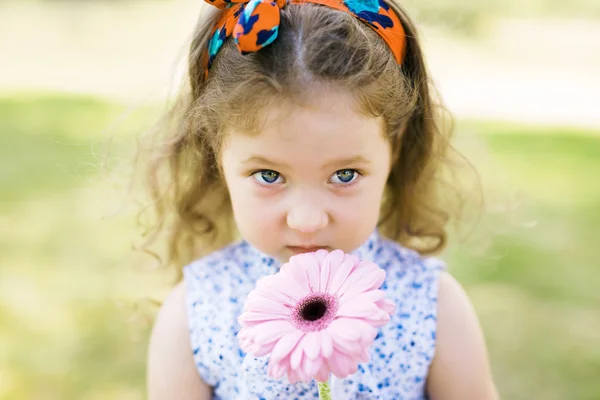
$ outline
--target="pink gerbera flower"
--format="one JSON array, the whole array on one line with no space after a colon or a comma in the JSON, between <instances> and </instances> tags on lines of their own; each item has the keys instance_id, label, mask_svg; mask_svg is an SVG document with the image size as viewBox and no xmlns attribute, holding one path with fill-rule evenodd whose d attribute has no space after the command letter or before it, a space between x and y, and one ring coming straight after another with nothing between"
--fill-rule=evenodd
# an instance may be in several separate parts
<instances>
[{"instance_id":1,"label":"pink gerbera flower","mask_svg":"<svg viewBox=\"0 0 600 400\"><path fill-rule=\"evenodd\" d=\"M243 313L238 320L242 326L238 336L242 350L258 357L270 354L268 374L277 379L287 374L289 382L308 381L314 378L320 382L326 382L331 372L340 379L356 372L359 362L369 362L368 348L376 336L378 327L386 325L395 309L395 305L384 297L384 292L379 289L385 278L385 271L372 262L359 260L356 256L345 254L340 250L331 251L321 250L314 253L296 255L283 265L278 273L260 279L255 289L248 296Z\"/></svg>"}]
</instances>

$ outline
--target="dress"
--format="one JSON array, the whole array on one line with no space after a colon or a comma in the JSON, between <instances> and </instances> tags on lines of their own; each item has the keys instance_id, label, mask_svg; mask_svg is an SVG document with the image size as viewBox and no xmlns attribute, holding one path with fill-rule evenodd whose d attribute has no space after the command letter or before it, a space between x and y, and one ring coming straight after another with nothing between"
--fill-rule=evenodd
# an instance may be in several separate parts
<instances>
[{"instance_id":1,"label":"dress","mask_svg":"<svg viewBox=\"0 0 600 400\"><path fill-rule=\"evenodd\" d=\"M240 351L236 335L240 328L237 318L242 312L245 299L260 277L278 272L279 262L262 253L244 240L217 251L192 263L184 268L184 274L191 349L198 372L203 380L214 388L214 399L318 399L317 382L289 384L285 377L280 380L271 379L267 374L268 357L257 358ZM438 258L423 258L419 254L396 243L383 238L375 231L366 242L353 252L361 259L375 262L388 273L381 289L386 291L386 297L396 303L397 308L389 323L381 328L370 350L371 359L370 363L360 364L356 373L342 380L332 375L330 381L333 400L380 399L418 400L427 399L425 390L428 370L435 351L438 284L440 274L446 267Z\"/></svg>"}]
</instances>

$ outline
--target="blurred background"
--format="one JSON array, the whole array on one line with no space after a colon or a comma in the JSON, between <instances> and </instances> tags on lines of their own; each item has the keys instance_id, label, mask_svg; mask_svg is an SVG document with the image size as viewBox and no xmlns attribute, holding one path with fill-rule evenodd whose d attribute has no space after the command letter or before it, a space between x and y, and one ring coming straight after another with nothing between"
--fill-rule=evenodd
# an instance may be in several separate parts
<instances>
[{"instance_id":1,"label":"blurred background","mask_svg":"<svg viewBox=\"0 0 600 400\"><path fill-rule=\"evenodd\" d=\"M173 282L171 274L154 269L155 260L132 250L140 232L135 229L135 206L128 183L136 138L152 127L177 83L189 35L203 5L201 0L141 1L1 1L0 9L0 399L100 399L135 400L144 398L145 353L152 317ZM496 381L503 399L600 400L600 259L598 255L600 211L600 2L593 0L480 1L405 0L421 28L430 69L446 103L457 119L457 146L479 168L488 198L483 218L470 236L454 241L445 253L452 271L470 295L484 327Z\"/></svg>"}]
</instances>

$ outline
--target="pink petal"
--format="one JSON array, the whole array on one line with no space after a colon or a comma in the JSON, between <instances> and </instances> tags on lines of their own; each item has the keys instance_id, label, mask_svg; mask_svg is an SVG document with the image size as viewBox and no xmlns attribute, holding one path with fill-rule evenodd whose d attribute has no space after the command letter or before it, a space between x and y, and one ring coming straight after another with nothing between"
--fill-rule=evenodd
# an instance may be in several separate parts
<instances>
[{"instance_id":1,"label":"pink petal","mask_svg":"<svg viewBox=\"0 0 600 400\"><path fill-rule=\"evenodd\" d=\"M338 378L342 379L346 377L348 372L351 368L352 361L351 358L340 352L335 351L331 358L327 360L328 365L332 373Z\"/></svg>"},{"instance_id":2,"label":"pink petal","mask_svg":"<svg viewBox=\"0 0 600 400\"><path fill-rule=\"evenodd\" d=\"M269 361L268 367L267 371L270 376L276 379L280 379L288 372L289 368L289 356L278 362L274 362L272 358Z\"/></svg>"},{"instance_id":3,"label":"pink petal","mask_svg":"<svg viewBox=\"0 0 600 400\"><path fill-rule=\"evenodd\" d=\"M323 264L325 259L329 253L328 251L324 249L321 249L314 253L317 260L320 266L322 267Z\"/></svg>"},{"instance_id":4,"label":"pink petal","mask_svg":"<svg viewBox=\"0 0 600 400\"><path fill-rule=\"evenodd\" d=\"M278 301L274 301L264 297L260 296L252 299L247 299L245 304L244 311L253 311L267 313L277 314L289 316L290 314L290 308L286 307L285 305Z\"/></svg>"},{"instance_id":5,"label":"pink petal","mask_svg":"<svg viewBox=\"0 0 600 400\"><path fill-rule=\"evenodd\" d=\"M373 303L364 303L352 300L351 300L341 305L337 312L337 316L340 317L366 318L380 311L378 307Z\"/></svg>"},{"instance_id":6,"label":"pink petal","mask_svg":"<svg viewBox=\"0 0 600 400\"><path fill-rule=\"evenodd\" d=\"M330 376L330 372L326 362L323 362L319 370L316 375L316 380L321 383L326 382L328 381Z\"/></svg>"},{"instance_id":7,"label":"pink petal","mask_svg":"<svg viewBox=\"0 0 600 400\"><path fill-rule=\"evenodd\" d=\"M333 341L331 336L327 330L322 330L320 333L321 347L321 351L322 355L326 358L328 358L332 355L333 351Z\"/></svg>"},{"instance_id":8,"label":"pink petal","mask_svg":"<svg viewBox=\"0 0 600 400\"><path fill-rule=\"evenodd\" d=\"M306 272L308 279L311 292L320 292L319 284L320 286L320 268L317 260L313 253L310 253L300 255L299 263L300 263Z\"/></svg>"},{"instance_id":9,"label":"pink petal","mask_svg":"<svg viewBox=\"0 0 600 400\"><path fill-rule=\"evenodd\" d=\"M290 262L284 264L280 267L280 271L277 275L281 278L285 279L287 284L292 287L296 297L296 302L298 301L309 293L309 286L307 280L306 273L300 264L299 265L296 259L293 263L290 258ZM293 258L297 256L291 257Z\"/></svg>"},{"instance_id":10,"label":"pink petal","mask_svg":"<svg viewBox=\"0 0 600 400\"><path fill-rule=\"evenodd\" d=\"M374 271L368 271L368 273L361 274L356 276L353 274L348 278L347 282L349 282L346 287L341 288L333 294L338 294L340 295L347 291L353 294L364 292L375 289L378 289L384 281L387 273L383 269L379 269Z\"/></svg>"},{"instance_id":11,"label":"pink petal","mask_svg":"<svg viewBox=\"0 0 600 400\"><path fill-rule=\"evenodd\" d=\"M375 329L366 322L358 319L339 318L331 322L327 330L330 334L334 336L334 343L336 338L340 338L349 341L357 341L364 337L368 337L372 336Z\"/></svg>"},{"instance_id":12,"label":"pink petal","mask_svg":"<svg viewBox=\"0 0 600 400\"><path fill-rule=\"evenodd\" d=\"M346 282L338 289L337 293L345 293L349 287L354 285L356 282L360 282L364 280L364 278L371 275L377 271L384 271L374 263L370 262L360 261L355 267L352 272L346 280Z\"/></svg>"},{"instance_id":13,"label":"pink petal","mask_svg":"<svg viewBox=\"0 0 600 400\"><path fill-rule=\"evenodd\" d=\"M310 357L304 357L302 365L302 368L305 373L308 377L313 378L319 370L323 361L321 358L313 359L315 360L308 358Z\"/></svg>"},{"instance_id":14,"label":"pink petal","mask_svg":"<svg viewBox=\"0 0 600 400\"><path fill-rule=\"evenodd\" d=\"M352 360L350 364L349 363L349 368L347 372L349 376L350 375L355 374L358 369L358 364L356 360Z\"/></svg>"},{"instance_id":15,"label":"pink petal","mask_svg":"<svg viewBox=\"0 0 600 400\"><path fill-rule=\"evenodd\" d=\"M287 288L281 287L277 274L267 276L260 279L257 282L255 290L260 292L260 294L266 297L282 303L294 303L300 300L303 296L302 292L298 290L294 290L293 286L288 283Z\"/></svg>"},{"instance_id":16,"label":"pink petal","mask_svg":"<svg viewBox=\"0 0 600 400\"><path fill-rule=\"evenodd\" d=\"M367 318L364 318L368 323L375 327L380 327L386 325L390 320L390 316L387 312L379 310L378 312L372 315Z\"/></svg>"},{"instance_id":17,"label":"pink petal","mask_svg":"<svg viewBox=\"0 0 600 400\"><path fill-rule=\"evenodd\" d=\"M318 358L320 353L320 345L319 340L320 336L319 332L308 332L304 338L303 337L302 346L305 354L310 358L314 360Z\"/></svg>"},{"instance_id":18,"label":"pink petal","mask_svg":"<svg viewBox=\"0 0 600 400\"><path fill-rule=\"evenodd\" d=\"M337 270L337 269L344 259L344 255L343 251L339 250L335 250L330 253L328 253L321 263L321 291L329 293L330 282L333 277L333 271Z\"/></svg>"},{"instance_id":19,"label":"pink petal","mask_svg":"<svg viewBox=\"0 0 600 400\"><path fill-rule=\"evenodd\" d=\"M377 264L371 261L363 260L358 263L358 264L355 270L355 272L360 272L367 271L372 272L372 271L381 269Z\"/></svg>"},{"instance_id":20,"label":"pink petal","mask_svg":"<svg viewBox=\"0 0 600 400\"><path fill-rule=\"evenodd\" d=\"M277 273L272 277L276 278L271 282L276 288L285 294L293 298L296 302L303 298L306 294L305 285L300 284L293 279L290 279L290 274L281 273Z\"/></svg>"},{"instance_id":21,"label":"pink petal","mask_svg":"<svg viewBox=\"0 0 600 400\"><path fill-rule=\"evenodd\" d=\"M287 317L275 314L270 314L258 312L243 312L238 318L238 322L243 326L249 325L253 322L262 322L276 320L283 320Z\"/></svg>"},{"instance_id":22,"label":"pink petal","mask_svg":"<svg viewBox=\"0 0 600 400\"><path fill-rule=\"evenodd\" d=\"M288 356L291 351L293 350L304 335L304 332L296 330L285 335L278 341L273 350L271 354L271 360L278 362Z\"/></svg>"},{"instance_id":23,"label":"pink petal","mask_svg":"<svg viewBox=\"0 0 600 400\"><path fill-rule=\"evenodd\" d=\"M254 328L256 334L254 339L256 343L263 344L270 343L276 340L279 340L282 336L295 330L295 329L289 321L285 320L275 320L266 322Z\"/></svg>"},{"instance_id":24,"label":"pink petal","mask_svg":"<svg viewBox=\"0 0 600 400\"><path fill-rule=\"evenodd\" d=\"M387 299L384 299L377 301L376 304L380 309L386 312L391 315L395 313L396 307L395 303Z\"/></svg>"},{"instance_id":25,"label":"pink petal","mask_svg":"<svg viewBox=\"0 0 600 400\"><path fill-rule=\"evenodd\" d=\"M301 380L297 373L293 371L289 371L288 374L288 382L289 380L290 384L294 384Z\"/></svg>"},{"instance_id":26,"label":"pink petal","mask_svg":"<svg viewBox=\"0 0 600 400\"><path fill-rule=\"evenodd\" d=\"M303 349L301 345L298 345L291 354L290 359L290 368L294 371L298 369L302 361Z\"/></svg>"},{"instance_id":27,"label":"pink petal","mask_svg":"<svg viewBox=\"0 0 600 400\"><path fill-rule=\"evenodd\" d=\"M312 377L305 372L303 368L297 368L299 369L293 371L297 374L297 375L300 381L305 382L306 382L310 381Z\"/></svg>"},{"instance_id":28,"label":"pink petal","mask_svg":"<svg viewBox=\"0 0 600 400\"><path fill-rule=\"evenodd\" d=\"M266 355L270 353L274 347L276 343L275 342L271 342L263 345L259 345L257 349L251 353L256 357L261 357Z\"/></svg>"},{"instance_id":29,"label":"pink petal","mask_svg":"<svg viewBox=\"0 0 600 400\"><path fill-rule=\"evenodd\" d=\"M238 332L237 336L239 340L242 340L248 338L251 334L253 337L251 330L254 328L244 327Z\"/></svg>"},{"instance_id":30,"label":"pink petal","mask_svg":"<svg viewBox=\"0 0 600 400\"><path fill-rule=\"evenodd\" d=\"M359 362L364 363L368 363L370 360L370 355L368 349L366 347L361 350L363 350L361 354L357 359Z\"/></svg>"},{"instance_id":31,"label":"pink petal","mask_svg":"<svg viewBox=\"0 0 600 400\"><path fill-rule=\"evenodd\" d=\"M258 289L255 289L249 293L246 299L246 306L250 302L255 301L259 299L264 299L291 307L297 302L292 298L286 294L278 292L276 297L269 297L267 293Z\"/></svg>"},{"instance_id":32,"label":"pink petal","mask_svg":"<svg viewBox=\"0 0 600 400\"><path fill-rule=\"evenodd\" d=\"M243 339L245 340L241 340L239 344L240 345L240 349L247 353L249 353L253 344L253 341L250 339Z\"/></svg>"},{"instance_id":33,"label":"pink petal","mask_svg":"<svg viewBox=\"0 0 600 400\"><path fill-rule=\"evenodd\" d=\"M300 261L300 255L296 255L291 257L288 263L290 265L284 270L294 281L302 290L304 296L311 291L310 290L307 274Z\"/></svg>"},{"instance_id":34,"label":"pink petal","mask_svg":"<svg viewBox=\"0 0 600 400\"><path fill-rule=\"evenodd\" d=\"M352 271L356 264L357 258L347 257L340 265L331 264L332 271L335 271L335 273L329 284L328 289L328 293L335 294L344 283Z\"/></svg>"},{"instance_id":35,"label":"pink petal","mask_svg":"<svg viewBox=\"0 0 600 400\"><path fill-rule=\"evenodd\" d=\"M362 353L362 349L361 347L362 343L358 341L354 342L355 341L349 341L337 338L334 342L334 352L342 353L353 358L359 357Z\"/></svg>"},{"instance_id":36,"label":"pink petal","mask_svg":"<svg viewBox=\"0 0 600 400\"><path fill-rule=\"evenodd\" d=\"M329 289L329 283L332 273L332 271L330 263L326 261L321 264L320 275L320 281L319 288L321 292L323 292L328 293Z\"/></svg>"},{"instance_id":37,"label":"pink petal","mask_svg":"<svg viewBox=\"0 0 600 400\"><path fill-rule=\"evenodd\" d=\"M350 300L353 300L359 297L362 301L370 303L375 303L385 297L385 293L381 290L372 290L365 292L356 293L352 293L350 289L341 295L339 299L341 305Z\"/></svg>"}]
</instances>

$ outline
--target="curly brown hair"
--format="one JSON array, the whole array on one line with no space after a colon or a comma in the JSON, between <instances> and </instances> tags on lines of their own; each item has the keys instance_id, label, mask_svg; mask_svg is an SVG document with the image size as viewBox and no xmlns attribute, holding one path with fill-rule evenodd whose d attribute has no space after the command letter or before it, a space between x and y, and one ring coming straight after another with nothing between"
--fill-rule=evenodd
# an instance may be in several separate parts
<instances>
[{"instance_id":1,"label":"curly brown hair","mask_svg":"<svg viewBox=\"0 0 600 400\"><path fill-rule=\"evenodd\" d=\"M150 190L154 218L144 245L146 249L166 238L166 256L163 263L179 266L235 240L237 234L229 197L218 161L225 133L231 126L248 131L258 130L260 111L284 98L309 97L311 88L324 85L346 91L357 98L365 114L383 118L394 156L381 207L379 230L385 236L424 254L439 252L446 245L448 220L459 215L464 199L452 184L448 173L459 159L450 145L452 122L438 100L424 61L415 26L401 7L391 2L405 29L407 42L406 54L402 65L398 65L387 45L372 29L349 14L313 4L289 5L282 9L278 38L270 45L256 53L241 55L231 40L226 42L213 63L207 79L202 62L217 13L202 21L195 30L188 58L188 75L178 99L159 130L152 135L143 150L148 156L147 185Z\"/></svg>"}]
</instances>

